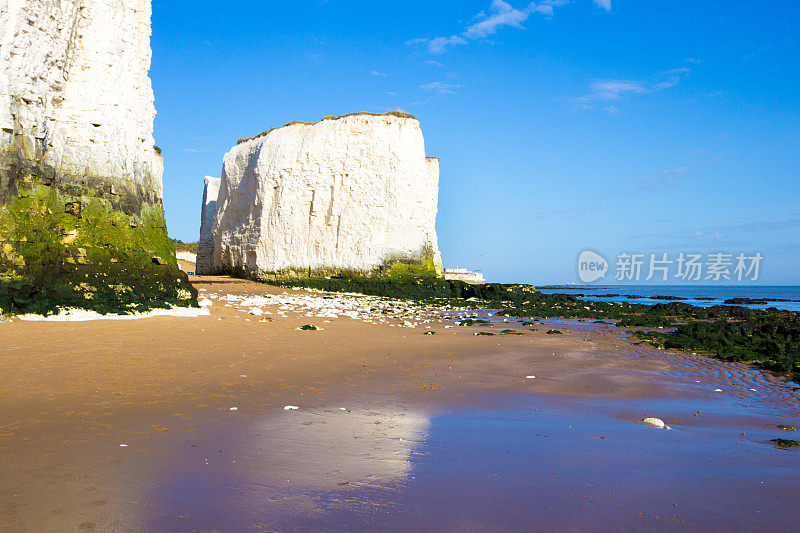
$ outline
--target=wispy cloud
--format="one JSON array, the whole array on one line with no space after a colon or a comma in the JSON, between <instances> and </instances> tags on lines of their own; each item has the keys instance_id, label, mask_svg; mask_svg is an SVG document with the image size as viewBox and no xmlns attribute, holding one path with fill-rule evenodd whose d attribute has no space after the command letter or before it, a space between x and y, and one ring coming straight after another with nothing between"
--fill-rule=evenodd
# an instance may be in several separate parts
<instances>
[{"instance_id":1,"label":"wispy cloud","mask_svg":"<svg viewBox=\"0 0 800 533\"><path fill-rule=\"evenodd\" d=\"M624 97L647 94L670 88L679 84L683 77L690 73L692 69L681 67L657 73L650 81L641 81L625 79L613 79L595 80L590 83L588 93L576 99L577 109L592 110L598 103L606 105L606 109L614 113L618 112L618 108L607 104L620 100Z\"/></svg>"},{"instance_id":2,"label":"wispy cloud","mask_svg":"<svg viewBox=\"0 0 800 533\"><path fill-rule=\"evenodd\" d=\"M370 74L373 76L378 77L385 77L388 75L385 73L374 70L372 70Z\"/></svg>"},{"instance_id":3,"label":"wispy cloud","mask_svg":"<svg viewBox=\"0 0 800 533\"><path fill-rule=\"evenodd\" d=\"M663 89L672 87L678 84L684 76L690 72L689 68L684 67L682 68L677 68L662 72L657 75L653 85L654 89Z\"/></svg>"},{"instance_id":4,"label":"wispy cloud","mask_svg":"<svg viewBox=\"0 0 800 533\"><path fill-rule=\"evenodd\" d=\"M608 11L611 11L611 0L594 0L594 3L598 6Z\"/></svg>"},{"instance_id":5,"label":"wispy cloud","mask_svg":"<svg viewBox=\"0 0 800 533\"><path fill-rule=\"evenodd\" d=\"M747 234L772 233L800 228L800 219L796 215L790 218L773 220L748 222L733 224L718 225L670 232L633 236L637 238L657 238L677 239L685 241L724 240L731 236L739 238Z\"/></svg>"},{"instance_id":6,"label":"wispy cloud","mask_svg":"<svg viewBox=\"0 0 800 533\"><path fill-rule=\"evenodd\" d=\"M590 93L588 97L594 100L606 101L617 100L622 96L628 94L643 94L651 91L639 82L630 80L595 80L590 85Z\"/></svg>"},{"instance_id":7,"label":"wispy cloud","mask_svg":"<svg viewBox=\"0 0 800 533\"><path fill-rule=\"evenodd\" d=\"M722 157L717 155L704 160L691 162L685 165L673 167L668 169L658 171L645 176L641 176L633 179L631 183L648 190L656 190L668 188L674 186L679 178L691 170L711 165L720 160Z\"/></svg>"},{"instance_id":8,"label":"wispy cloud","mask_svg":"<svg viewBox=\"0 0 800 533\"><path fill-rule=\"evenodd\" d=\"M192 142L190 146L185 147L183 151L187 153L206 153L208 148L208 140L204 137L197 136L192 138Z\"/></svg>"},{"instance_id":9,"label":"wispy cloud","mask_svg":"<svg viewBox=\"0 0 800 533\"><path fill-rule=\"evenodd\" d=\"M434 54L441 54L453 47L466 44L470 41L485 39L495 34L500 29L504 27L524 28L523 24L532 14L537 13L551 16L554 8L565 4L569 0L543 0L531 2L527 7L520 9L514 7L504 0L492 0L488 13L482 12L474 17L474 22L465 28L463 32L447 37L421 38L410 40L407 44L425 46L428 52Z\"/></svg>"},{"instance_id":10,"label":"wispy cloud","mask_svg":"<svg viewBox=\"0 0 800 533\"><path fill-rule=\"evenodd\" d=\"M490 9L490 15L484 15L482 19L467 28L463 34L464 38L469 39L478 39L485 38L496 33L499 28L507 26L522 28L522 24L530 15L530 11L516 9L506 2L502 0L493 0Z\"/></svg>"},{"instance_id":11,"label":"wispy cloud","mask_svg":"<svg viewBox=\"0 0 800 533\"><path fill-rule=\"evenodd\" d=\"M458 84L452 84L445 82L441 81L437 81L426 84L420 86L423 90L437 94L443 95L444 94L453 94L455 89L459 88L461 86Z\"/></svg>"}]
</instances>

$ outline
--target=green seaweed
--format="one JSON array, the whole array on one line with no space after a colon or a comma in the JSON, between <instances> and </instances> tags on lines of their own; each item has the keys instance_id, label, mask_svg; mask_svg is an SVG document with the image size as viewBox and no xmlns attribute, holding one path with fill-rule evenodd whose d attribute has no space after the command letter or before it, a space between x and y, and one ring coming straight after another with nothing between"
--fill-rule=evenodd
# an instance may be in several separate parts
<instances>
[{"instance_id":1,"label":"green seaweed","mask_svg":"<svg viewBox=\"0 0 800 533\"><path fill-rule=\"evenodd\" d=\"M564 334L560 331L555 329L551 329L546 332L546 334L551 335L559 335Z\"/></svg>"},{"instance_id":2,"label":"green seaweed","mask_svg":"<svg viewBox=\"0 0 800 533\"><path fill-rule=\"evenodd\" d=\"M128 313L172 306L196 306L197 292L188 281L188 277L177 268L173 244L167 236L163 207L145 203L137 215L128 215L113 208L108 200L84 194L77 196L66 194L53 187L38 183L22 191L0 210L0 309L9 314L35 313L49 315L66 308L88 309L102 313Z\"/></svg>"},{"instance_id":3,"label":"green seaweed","mask_svg":"<svg viewBox=\"0 0 800 533\"><path fill-rule=\"evenodd\" d=\"M458 324L460 326L473 326L478 325L483 326L492 324L491 322L486 320L480 319L461 319Z\"/></svg>"},{"instance_id":4,"label":"green seaweed","mask_svg":"<svg viewBox=\"0 0 800 533\"><path fill-rule=\"evenodd\" d=\"M772 443L777 447L782 448L787 448L800 447L800 441L788 439L777 438L770 441Z\"/></svg>"}]
</instances>

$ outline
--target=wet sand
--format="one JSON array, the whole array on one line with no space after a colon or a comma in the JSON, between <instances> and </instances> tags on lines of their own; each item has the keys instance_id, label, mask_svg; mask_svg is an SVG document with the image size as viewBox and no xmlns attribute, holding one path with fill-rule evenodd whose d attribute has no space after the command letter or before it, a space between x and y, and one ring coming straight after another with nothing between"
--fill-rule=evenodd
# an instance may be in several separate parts
<instances>
[{"instance_id":1,"label":"wet sand","mask_svg":"<svg viewBox=\"0 0 800 533\"><path fill-rule=\"evenodd\" d=\"M273 313L265 323L238 300L219 300L222 295L280 295L285 290L227 278L193 277L202 296L217 294L208 317L72 323L0 322L0 530L61 531L469 530L752 530L792 529L800 518L800 451L776 449L768 440L797 434L778 430L775 424L800 425L796 385L741 365L635 347L612 328L586 323L547 323L529 328L515 322L460 328L450 319L405 328L403 318L376 324L344 317L324 319L294 310ZM673 430L658 430L640 424L645 416L663 417ZM474 336L475 331L498 332L509 327L526 335ZM297 331L304 323L319 326L321 331ZM565 334L545 334L553 326Z\"/></svg>"}]
</instances>

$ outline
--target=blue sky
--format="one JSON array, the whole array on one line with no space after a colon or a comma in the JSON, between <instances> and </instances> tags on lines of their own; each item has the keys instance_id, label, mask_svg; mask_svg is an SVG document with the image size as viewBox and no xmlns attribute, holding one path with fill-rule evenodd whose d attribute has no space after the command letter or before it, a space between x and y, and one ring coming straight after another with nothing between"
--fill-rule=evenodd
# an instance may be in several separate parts
<instances>
[{"instance_id":1,"label":"blue sky","mask_svg":"<svg viewBox=\"0 0 800 533\"><path fill-rule=\"evenodd\" d=\"M541 283L577 282L577 256L585 249L597 250L613 264L618 253L762 253L761 284L800 284L800 43L795 29L800 25L800 3L770 1L541 0L536 2L488 0L429 1L319 0L221 2L153 0L153 80L158 113L154 135L165 156L165 203L170 234L185 241L197 240L203 175L220 175L222 157L237 140L294 120L308 121L355 111L404 110L420 117L428 154L442 158L437 230L446 265L481 269L490 280Z\"/></svg>"}]
</instances>

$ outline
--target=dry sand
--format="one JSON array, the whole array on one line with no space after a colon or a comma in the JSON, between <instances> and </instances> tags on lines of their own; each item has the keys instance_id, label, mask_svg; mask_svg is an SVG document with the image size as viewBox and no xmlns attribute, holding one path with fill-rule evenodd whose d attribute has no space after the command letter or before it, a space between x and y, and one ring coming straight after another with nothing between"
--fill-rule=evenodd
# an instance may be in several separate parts
<instances>
[{"instance_id":1,"label":"dry sand","mask_svg":"<svg viewBox=\"0 0 800 533\"><path fill-rule=\"evenodd\" d=\"M210 317L69 323L0 323L0 531L231 531L279 529L517 529L531 518L507 514L486 522L453 518L469 516L470 499L464 499L462 513L406 502L407 514L397 517L392 506L403 499L402 486L414 479L417 454L422 453L438 415L467 406L494 406L519 395L542 399L547 405L644 405L650 398L700 399L714 396L705 389L686 389L696 380L729 384L731 399L749 394L744 386L775 387L760 409L776 420L790 421L795 399L780 379L748 371L750 369L691 356L664 357L653 350L633 348L613 329L558 327L565 335L546 335L547 325L532 331L515 323L490 327L453 327L453 321L398 327L404 320L389 320L394 326L344 318L324 319L286 310L286 319L272 313L272 323L214 299ZM702 529L705 525L699 511L654 521L647 509L633 513L638 503L591 503L618 520L607 528L649 528L655 524ZM279 295L285 290L230 278L192 277L202 295ZM589 518L596 510L575 511L575 503L561 498L564 506L538 525L583 529L607 529ZM713 415L701 422L692 411L672 409L669 425L687 428L716 423ZM662 414L620 409L607 417L638 431L642 417ZM798 454L774 449L760 442L752 442L796 468ZM785 482L770 489L770 501L800 496L797 489L787 496ZM522 335L475 336L477 330L498 332L508 326L527 333ZM737 429L764 426L744 415ZM309 323L323 328L320 332L295 329ZM420 516L447 517L446 523ZM517 491L509 486L493 496Z\"/></svg>"}]
</instances>

